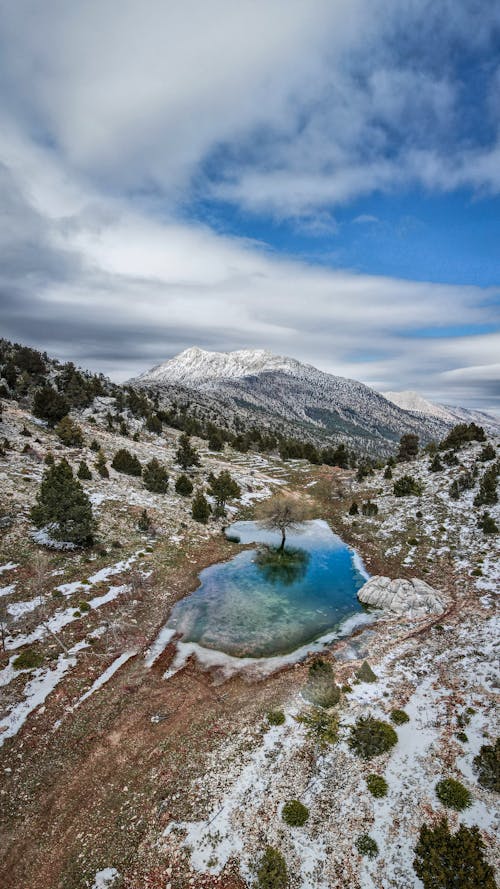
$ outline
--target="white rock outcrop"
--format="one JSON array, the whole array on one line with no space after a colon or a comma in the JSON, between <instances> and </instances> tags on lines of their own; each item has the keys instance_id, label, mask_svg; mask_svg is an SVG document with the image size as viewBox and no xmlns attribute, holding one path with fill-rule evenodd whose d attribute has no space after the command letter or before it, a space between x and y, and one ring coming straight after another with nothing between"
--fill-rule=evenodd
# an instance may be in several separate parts
<instances>
[{"instance_id":1,"label":"white rock outcrop","mask_svg":"<svg viewBox=\"0 0 500 889\"><path fill-rule=\"evenodd\" d=\"M359 600L365 604L384 609L405 617L413 619L441 613L445 610L447 603L445 596L423 581L416 578L408 579L393 579L383 576L374 576L363 585L357 593Z\"/></svg>"}]
</instances>

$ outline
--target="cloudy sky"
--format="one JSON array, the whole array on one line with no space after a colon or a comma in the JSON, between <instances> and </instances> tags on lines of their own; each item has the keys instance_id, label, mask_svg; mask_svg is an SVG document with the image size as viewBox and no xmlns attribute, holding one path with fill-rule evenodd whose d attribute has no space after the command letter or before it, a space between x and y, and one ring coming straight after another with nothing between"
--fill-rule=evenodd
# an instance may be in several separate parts
<instances>
[{"instance_id":1,"label":"cloudy sky","mask_svg":"<svg viewBox=\"0 0 500 889\"><path fill-rule=\"evenodd\" d=\"M151 0L0 0L0 295L2 335L46 349L50 353L123 380L191 345L221 350L262 347L368 383L378 389L416 389L430 398L500 411L500 4L493 0Z\"/></svg>"}]
</instances>

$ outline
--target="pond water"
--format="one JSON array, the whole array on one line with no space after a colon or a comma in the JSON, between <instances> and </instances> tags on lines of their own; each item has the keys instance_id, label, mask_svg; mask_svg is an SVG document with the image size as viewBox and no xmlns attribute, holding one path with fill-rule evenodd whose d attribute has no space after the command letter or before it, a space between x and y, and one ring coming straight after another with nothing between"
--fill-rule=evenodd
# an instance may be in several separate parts
<instances>
[{"instance_id":1,"label":"pond water","mask_svg":"<svg viewBox=\"0 0 500 889\"><path fill-rule=\"evenodd\" d=\"M181 643L195 643L197 648L215 650L237 658L270 658L293 652L339 628L344 621L364 610L355 595L368 576L357 554L333 533L325 521L317 520L303 523L300 533L289 533L283 553L278 550L281 535L259 528L255 522L236 522L227 532L245 544L256 543L256 547L242 551L229 561L211 566L200 573L200 587L175 605L167 626L181 636Z\"/></svg>"}]
</instances>

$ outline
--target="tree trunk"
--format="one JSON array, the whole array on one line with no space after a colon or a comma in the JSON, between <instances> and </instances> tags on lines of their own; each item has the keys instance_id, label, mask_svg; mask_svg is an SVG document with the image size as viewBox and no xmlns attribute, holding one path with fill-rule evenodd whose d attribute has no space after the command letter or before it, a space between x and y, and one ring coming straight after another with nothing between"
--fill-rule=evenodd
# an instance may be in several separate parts
<instances>
[{"instance_id":1,"label":"tree trunk","mask_svg":"<svg viewBox=\"0 0 500 889\"><path fill-rule=\"evenodd\" d=\"M279 551L283 551L285 546L286 536L286 530L282 528L281 530L282 538L281 543L279 549Z\"/></svg>"}]
</instances>

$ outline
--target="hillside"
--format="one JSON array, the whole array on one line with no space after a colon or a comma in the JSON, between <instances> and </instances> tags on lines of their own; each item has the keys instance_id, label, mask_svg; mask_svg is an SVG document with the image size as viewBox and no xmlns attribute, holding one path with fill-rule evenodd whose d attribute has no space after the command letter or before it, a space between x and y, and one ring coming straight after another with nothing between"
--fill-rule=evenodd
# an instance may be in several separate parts
<instances>
[{"instance_id":1,"label":"hillside","mask_svg":"<svg viewBox=\"0 0 500 889\"><path fill-rule=\"evenodd\" d=\"M495 435L500 434L500 421L487 412L444 404L434 403L424 398L416 392L410 390L398 392L387 391L382 393L386 398L404 410L418 414L437 418L448 424L467 423L474 422L482 426L487 431Z\"/></svg>"},{"instance_id":2,"label":"hillside","mask_svg":"<svg viewBox=\"0 0 500 889\"><path fill-rule=\"evenodd\" d=\"M135 378L130 383L156 393L165 401L179 396L176 387L194 393L199 404L207 403L227 416L228 409L235 417L240 414L270 426L283 423L288 433L292 430L319 443L328 438L345 440L349 445L367 453L388 453L402 433L415 432L425 441L442 436L451 422L440 418L416 415L399 407L362 383L329 374L293 359L280 356L261 350L247 350L228 353L209 352L198 348L191 348Z\"/></svg>"}]
</instances>

